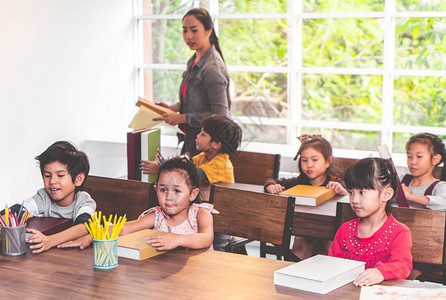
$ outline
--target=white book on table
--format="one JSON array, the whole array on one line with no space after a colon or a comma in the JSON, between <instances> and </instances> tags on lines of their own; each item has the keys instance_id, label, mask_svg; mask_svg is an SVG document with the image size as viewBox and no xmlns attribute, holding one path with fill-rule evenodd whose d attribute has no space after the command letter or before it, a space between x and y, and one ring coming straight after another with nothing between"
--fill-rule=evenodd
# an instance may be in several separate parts
<instances>
[{"instance_id":1,"label":"white book on table","mask_svg":"<svg viewBox=\"0 0 446 300\"><path fill-rule=\"evenodd\" d=\"M274 284L308 291L323 294L325 294L352 281L365 270L365 262L357 261L322 255L317 255L294 264L275 271L274 274Z\"/></svg>"}]
</instances>

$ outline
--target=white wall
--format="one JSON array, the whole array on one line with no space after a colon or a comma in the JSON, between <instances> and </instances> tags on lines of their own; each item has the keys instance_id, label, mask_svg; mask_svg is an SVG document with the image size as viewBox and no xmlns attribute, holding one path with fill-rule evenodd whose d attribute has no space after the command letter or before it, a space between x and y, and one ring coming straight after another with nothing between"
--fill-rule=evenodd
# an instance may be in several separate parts
<instances>
[{"instance_id":1,"label":"white wall","mask_svg":"<svg viewBox=\"0 0 446 300\"><path fill-rule=\"evenodd\" d=\"M17 203L31 196L43 186L40 174L34 157L44 150L52 143L58 140L69 140L75 142L82 150L86 140L113 140L125 141L125 133L135 111L134 77L133 20L133 0L0 0L0 139L1 143L0 166L0 186L1 190L0 205Z\"/></svg>"}]
</instances>

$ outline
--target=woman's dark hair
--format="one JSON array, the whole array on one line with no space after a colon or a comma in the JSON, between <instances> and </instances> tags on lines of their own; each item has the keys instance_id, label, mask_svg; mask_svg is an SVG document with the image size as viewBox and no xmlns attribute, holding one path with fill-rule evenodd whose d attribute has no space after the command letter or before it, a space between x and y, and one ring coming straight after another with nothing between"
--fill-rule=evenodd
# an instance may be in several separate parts
<instances>
[{"instance_id":1,"label":"woman's dark hair","mask_svg":"<svg viewBox=\"0 0 446 300\"><path fill-rule=\"evenodd\" d=\"M441 163L446 161L446 149L445 145L441 139L436 135L429 133L420 133L415 135L410 138L406 145L406 151L408 152L410 148L414 143L418 143L427 145L431 155L431 160L434 155L438 154L442 157L437 165L441 164ZM446 166L444 165L442 169L441 178L442 182L446 180Z\"/></svg>"},{"instance_id":2,"label":"woman's dark hair","mask_svg":"<svg viewBox=\"0 0 446 300\"><path fill-rule=\"evenodd\" d=\"M168 160L161 165L158 174L158 181L162 172L172 171L176 171L184 174L186 178L186 182L188 186L190 191L194 189L199 187L200 182L198 173L197 168L194 163L190 157L190 155L186 153ZM199 202L202 198L201 190L193 202Z\"/></svg>"},{"instance_id":3,"label":"woman's dark hair","mask_svg":"<svg viewBox=\"0 0 446 300\"><path fill-rule=\"evenodd\" d=\"M386 203L386 212L390 208L391 200L396 197L398 186L398 179L397 174L391 162L387 159L373 157L362 159L354 163L347 171L345 177L345 182L348 190L354 189L378 190L380 193L385 187L390 186L394 191L393 197Z\"/></svg>"},{"instance_id":4,"label":"woman's dark hair","mask_svg":"<svg viewBox=\"0 0 446 300\"><path fill-rule=\"evenodd\" d=\"M194 15L202 24L203 25L205 30L208 31L209 29L213 29L209 38L211 45L214 45L216 50L220 55L224 62L224 58L220 47L218 38L215 32L212 19L209 13L206 9L202 8L194 8L190 10L184 15L182 20L183 20L188 16Z\"/></svg>"},{"instance_id":5,"label":"woman's dark hair","mask_svg":"<svg viewBox=\"0 0 446 300\"><path fill-rule=\"evenodd\" d=\"M90 169L89 162L87 155L83 152L78 150L75 145L70 142L66 141L57 141L50 146L43 152L39 155L34 158L39 161L39 164L42 176L44 172L44 167L48 164L56 161L67 166L67 172L71 175L73 184L75 182L75 178L81 173L84 173L85 178L81 186L76 187L76 192L82 188L83 184L86 180Z\"/></svg>"},{"instance_id":6,"label":"woman's dark hair","mask_svg":"<svg viewBox=\"0 0 446 300\"><path fill-rule=\"evenodd\" d=\"M236 152L241 143L242 135L242 131L239 125L238 125L230 119L224 116L220 115L214 114L203 119L201 123L203 130L211 136L211 141L221 142L221 153L231 154Z\"/></svg>"},{"instance_id":7,"label":"woman's dark hair","mask_svg":"<svg viewBox=\"0 0 446 300\"><path fill-rule=\"evenodd\" d=\"M318 136L309 136L304 140L303 140L301 145L297 153L294 158L294 160L298 159L298 166L300 174L299 176L306 176L302 169L301 162L301 155L304 150L308 148L312 148L321 153L326 161L332 158L332 148L329 142L325 138ZM332 164L326 169L326 174L331 174Z\"/></svg>"}]
</instances>

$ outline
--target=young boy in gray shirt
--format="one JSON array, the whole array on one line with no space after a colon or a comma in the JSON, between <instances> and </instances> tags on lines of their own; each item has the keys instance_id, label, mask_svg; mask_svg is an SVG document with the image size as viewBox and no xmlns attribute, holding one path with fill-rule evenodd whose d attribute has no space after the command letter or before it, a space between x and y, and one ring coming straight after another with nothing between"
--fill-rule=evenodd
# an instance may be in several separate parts
<instances>
[{"instance_id":1,"label":"young boy in gray shirt","mask_svg":"<svg viewBox=\"0 0 446 300\"><path fill-rule=\"evenodd\" d=\"M89 162L85 153L78 150L74 145L69 142L59 140L46 149L43 153L36 157L39 162L44 184L44 188L40 189L34 196L24 201L23 205L30 213L30 217L45 217L68 218L73 219L73 226L61 232L47 236L35 229L30 228L26 231L33 234L27 241L33 244L29 248L34 249L32 253L40 253L67 241L75 239L88 234L87 230L84 224L94 213L97 205L87 192L80 191L82 186L88 175L89 169Z\"/></svg>"}]
</instances>

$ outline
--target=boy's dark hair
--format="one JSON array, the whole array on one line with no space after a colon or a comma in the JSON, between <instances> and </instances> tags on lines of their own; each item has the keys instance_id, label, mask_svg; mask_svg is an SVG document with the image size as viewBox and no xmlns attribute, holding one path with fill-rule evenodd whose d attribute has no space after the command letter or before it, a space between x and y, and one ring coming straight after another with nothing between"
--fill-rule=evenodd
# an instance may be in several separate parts
<instances>
[{"instance_id":1,"label":"boy's dark hair","mask_svg":"<svg viewBox=\"0 0 446 300\"><path fill-rule=\"evenodd\" d=\"M426 133L419 133L415 135L410 138L406 145L406 152L408 152L412 144L417 143L427 145L431 155L431 159L434 155L438 154L442 157L437 165L441 164L441 163L446 161L446 149L445 145L441 139L436 135L430 133L424 132ZM441 180L446 181L446 166L443 166L441 176Z\"/></svg>"},{"instance_id":2,"label":"boy's dark hair","mask_svg":"<svg viewBox=\"0 0 446 300\"><path fill-rule=\"evenodd\" d=\"M373 157L357 160L347 171L345 177L345 183L348 190L355 189L377 190L381 192L388 184L394 191L393 197L386 203L386 212L389 209L391 202L396 196L398 188L398 181L397 174L391 162L387 159Z\"/></svg>"},{"instance_id":3,"label":"boy's dark hair","mask_svg":"<svg viewBox=\"0 0 446 300\"><path fill-rule=\"evenodd\" d=\"M194 189L199 187L200 182L198 173L197 168L187 152L178 157L173 158L168 160L162 164L158 172L158 181L162 172L171 171L176 171L180 172L184 174L186 178L186 182L190 190ZM202 199L201 190L199 194L193 202L198 202Z\"/></svg>"},{"instance_id":4,"label":"boy's dark hair","mask_svg":"<svg viewBox=\"0 0 446 300\"><path fill-rule=\"evenodd\" d=\"M39 164L42 176L43 176L44 170L45 165L57 161L67 166L68 173L71 175L73 183L75 182L75 178L81 173L84 173L85 178L81 186L76 187L76 192L81 189L88 175L90 167L89 162L87 155L83 152L78 150L75 145L70 142L66 141L57 141L50 146L43 152L39 155L34 158L39 161Z\"/></svg>"},{"instance_id":5,"label":"boy's dark hair","mask_svg":"<svg viewBox=\"0 0 446 300\"><path fill-rule=\"evenodd\" d=\"M242 135L242 131L239 125L238 125L230 119L224 116L214 114L203 119L201 125L204 131L211 136L211 141L221 142L221 153L231 154L236 152L241 143Z\"/></svg>"},{"instance_id":6,"label":"boy's dark hair","mask_svg":"<svg viewBox=\"0 0 446 300\"><path fill-rule=\"evenodd\" d=\"M329 142L324 138L320 136L307 136L309 137L302 141L301 145L297 153L294 158L294 160L298 159L298 165L300 176L306 176L302 169L301 162L301 155L303 151L307 148L312 148L319 152L323 155L324 159L327 160L331 157L332 159L332 148ZM326 169L326 174L332 174L332 164Z\"/></svg>"}]
</instances>

